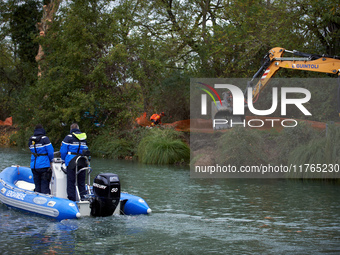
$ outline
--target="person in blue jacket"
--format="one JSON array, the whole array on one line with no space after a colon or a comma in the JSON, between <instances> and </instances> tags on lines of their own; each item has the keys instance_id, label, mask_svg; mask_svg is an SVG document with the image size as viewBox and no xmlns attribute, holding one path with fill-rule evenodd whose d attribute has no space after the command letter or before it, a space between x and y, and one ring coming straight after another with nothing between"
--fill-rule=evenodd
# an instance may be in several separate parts
<instances>
[{"instance_id":1,"label":"person in blue jacket","mask_svg":"<svg viewBox=\"0 0 340 255\"><path fill-rule=\"evenodd\" d=\"M60 150L61 157L65 162L66 167L67 165L67 189L68 199L75 201L77 200L76 191L76 160L79 156L83 155L84 151L88 151L88 148L86 138L86 134L81 132L77 123L73 123L70 127L70 134L66 136L62 142ZM86 174L85 170L78 173L77 179L79 192L81 197L86 194L85 182ZM82 158L78 163L78 170L82 168L87 166L87 162Z\"/></svg>"},{"instance_id":2,"label":"person in blue jacket","mask_svg":"<svg viewBox=\"0 0 340 255\"><path fill-rule=\"evenodd\" d=\"M42 125L39 124L35 126L34 135L30 137L28 145L31 152L32 153L31 158L30 166L33 174L33 178L35 186L35 192L50 194L50 188L49 186L52 175L51 166L51 162L54 156L54 149L49 139L46 135L46 131L44 129Z\"/></svg>"}]
</instances>

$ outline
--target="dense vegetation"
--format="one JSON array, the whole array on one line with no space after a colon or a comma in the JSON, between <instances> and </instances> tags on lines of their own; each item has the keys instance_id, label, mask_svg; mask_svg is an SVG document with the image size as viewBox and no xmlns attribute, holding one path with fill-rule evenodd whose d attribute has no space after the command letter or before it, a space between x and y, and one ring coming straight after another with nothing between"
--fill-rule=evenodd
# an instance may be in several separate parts
<instances>
[{"instance_id":1,"label":"dense vegetation","mask_svg":"<svg viewBox=\"0 0 340 255\"><path fill-rule=\"evenodd\" d=\"M189 119L189 107L190 77L251 77L261 65L262 58L270 48L280 46L291 50L296 49L303 52L336 55L340 55L340 8L337 0L294 0L255 1L251 0L192 0L188 1L168 0L143 1L135 0L121 0L117 1L97 0L67 1L58 0L30 1L7 0L0 3L0 120L12 115L14 121L20 128L20 132L16 134L17 144L25 146L35 124L42 122L54 144L59 144L67 132L69 125L76 120L87 134L93 146L108 155L136 155L138 150L131 145L131 136L141 135L134 131L127 135L126 130L132 130L135 124L135 118L143 112L151 113L163 111L167 113L166 121ZM332 87L318 92L323 103L316 106L323 114L323 121L334 119L337 115L334 105L328 103L336 94L336 88ZM58 9L48 23L47 33L40 37L36 25L43 18L43 5L50 7L53 3ZM325 77L316 73L282 71L277 77ZM44 53L43 59L36 60L40 44Z\"/></svg>"},{"instance_id":2,"label":"dense vegetation","mask_svg":"<svg viewBox=\"0 0 340 255\"><path fill-rule=\"evenodd\" d=\"M340 175L339 170L339 164L340 146L338 142L340 138L340 127L332 123L327 124L326 130L318 130L303 122L294 128L286 128L279 132L273 130L270 132L256 129L242 128L234 128L229 131L216 136L210 136L206 137L206 142L212 140L214 145L213 150L215 152L212 160L209 165L217 164L221 166L229 165L238 167L243 166L258 166L262 165L267 166L295 166L295 171L293 170L284 174L288 178L301 178L334 179L338 179ZM194 164L199 161L199 157L192 160Z\"/></svg>"},{"instance_id":3,"label":"dense vegetation","mask_svg":"<svg viewBox=\"0 0 340 255\"><path fill-rule=\"evenodd\" d=\"M142 163L157 164L168 164L181 163L188 162L190 158L190 150L187 144L182 141L183 137L180 137L180 133L175 131L171 128L167 128L163 130L157 128L150 130L147 135L143 137L138 146L137 154L139 159Z\"/></svg>"}]
</instances>

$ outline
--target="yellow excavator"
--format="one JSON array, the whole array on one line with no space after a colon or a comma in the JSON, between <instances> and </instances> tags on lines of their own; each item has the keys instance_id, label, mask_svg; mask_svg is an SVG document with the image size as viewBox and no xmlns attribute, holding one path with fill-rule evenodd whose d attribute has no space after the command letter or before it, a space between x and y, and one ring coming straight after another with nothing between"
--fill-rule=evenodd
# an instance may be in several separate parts
<instances>
[{"instance_id":1,"label":"yellow excavator","mask_svg":"<svg viewBox=\"0 0 340 255\"><path fill-rule=\"evenodd\" d=\"M252 87L252 95L253 101L256 101L261 92L268 84L271 78L282 68L319 72L338 75L339 86L338 91L338 111L340 117L340 57L335 56L312 54L304 53L295 50L291 51L280 47L272 48L265 56L263 64L248 83L243 95L246 95L249 87ZM226 119L230 124L230 119L233 122L239 122L244 120L244 116L237 115L233 115L232 102L232 97L230 92L222 92L223 98L221 106L217 107L212 104L212 119ZM214 124L214 129L218 129L229 128L229 123L220 125L216 128ZM253 81L258 78L262 73L262 75L256 85L253 85ZM293 55L293 57L288 57L284 56L285 53L289 53Z\"/></svg>"},{"instance_id":2,"label":"yellow excavator","mask_svg":"<svg viewBox=\"0 0 340 255\"><path fill-rule=\"evenodd\" d=\"M283 48L277 47L271 49L264 58L264 63L254 76L248 86L251 86L251 82L259 76L259 74L263 72L262 76L258 83L253 87L253 98L256 98L261 91L267 86L270 79L276 74L279 69L284 68L309 71L326 73L331 74L336 74L340 76L340 57L334 56L312 54L304 53L295 50L291 51ZM299 57L285 57L283 56L287 52Z\"/></svg>"}]
</instances>

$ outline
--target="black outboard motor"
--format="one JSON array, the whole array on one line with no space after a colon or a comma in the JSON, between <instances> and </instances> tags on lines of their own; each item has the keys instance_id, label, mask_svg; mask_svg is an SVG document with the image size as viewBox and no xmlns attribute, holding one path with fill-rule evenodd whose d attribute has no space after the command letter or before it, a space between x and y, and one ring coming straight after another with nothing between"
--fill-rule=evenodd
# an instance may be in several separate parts
<instances>
[{"instance_id":1,"label":"black outboard motor","mask_svg":"<svg viewBox=\"0 0 340 255\"><path fill-rule=\"evenodd\" d=\"M99 174L94 180L93 185L94 198L91 204L91 216L111 216L114 212L118 205L120 201L120 183L118 175L110 173Z\"/></svg>"}]
</instances>

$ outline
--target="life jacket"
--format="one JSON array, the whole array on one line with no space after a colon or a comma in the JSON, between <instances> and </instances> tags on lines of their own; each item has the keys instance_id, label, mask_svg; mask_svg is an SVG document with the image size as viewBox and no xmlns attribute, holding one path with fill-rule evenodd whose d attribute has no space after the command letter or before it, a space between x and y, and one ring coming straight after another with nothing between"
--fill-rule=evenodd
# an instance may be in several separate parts
<instances>
[{"instance_id":1,"label":"life jacket","mask_svg":"<svg viewBox=\"0 0 340 255\"><path fill-rule=\"evenodd\" d=\"M78 156L83 155L84 151L88 150L86 138L86 134L85 133L81 133L78 129L73 129L75 130L71 130L71 133L65 137L66 138L62 141L62 145L60 149L61 156L64 161L65 159L65 163L67 167L68 166L70 161L75 157L78 155Z\"/></svg>"},{"instance_id":2,"label":"life jacket","mask_svg":"<svg viewBox=\"0 0 340 255\"><path fill-rule=\"evenodd\" d=\"M45 134L46 133L42 130L36 130L34 135L30 137L28 145L31 152L31 162L30 167L33 169L37 169L46 168L50 167L50 163L53 158L54 149L49 139Z\"/></svg>"},{"instance_id":3,"label":"life jacket","mask_svg":"<svg viewBox=\"0 0 340 255\"><path fill-rule=\"evenodd\" d=\"M85 133L81 133L75 134L77 133L72 133L72 136L79 141L79 145L76 153L70 152L68 153L75 156L70 161L68 167L69 165L70 169L74 169L76 166L76 161L78 158L78 170L84 167L88 167L87 162L83 157L80 156L85 156L89 157L90 155L90 151L85 149L82 150L82 153L80 153L81 143L82 140L86 140L86 135Z\"/></svg>"},{"instance_id":4,"label":"life jacket","mask_svg":"<svg viewBox=\"0 0 340 255\"><path fill-rule=\"evenodd\" d=\"M43 136L44 135L39 135L41 136L34 136L30 137L30 141L31 143L34 147L34 152L31 152L31 154L35 157L34 162L34 170L36 167L36 163L37 157L41 156L45 156L49 155L46 153L42 153L42 154L37 152L36 144L40 141Z\"/></svg>"},{"instance_id":5,"label":"life jacket","mask_svg":"<svg viewBox=\"0 0 340 255\"><path fill-rule=\"evenodd\" d=\"M39 154L37 151L36 147L36 143L38 143L41 139L44 136L42 135L40 136L34 136L30 137L31 144L34 146L34 151L36 152L30 152L36 157L41 156L45 156L49 155L47 153Z\"/></svg>"},{"instance_id":6,"label":"life jacket","mask_svg":"<svg viewBox=\"0 0 340 255\"><path fill-rule=\"evenodd\" d=\"M79 145L76 153L72 152L69 152L69 154L74 155L79 155L77 156L84 155L79 153L80 151L81 145L81 141L85 141L87 137L86 134L87 133L74 133L74 132L71 134L77 141L78 139Z\"/></svg>"}]
</instances>

